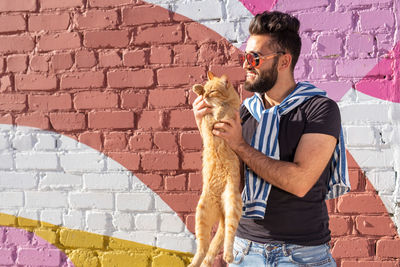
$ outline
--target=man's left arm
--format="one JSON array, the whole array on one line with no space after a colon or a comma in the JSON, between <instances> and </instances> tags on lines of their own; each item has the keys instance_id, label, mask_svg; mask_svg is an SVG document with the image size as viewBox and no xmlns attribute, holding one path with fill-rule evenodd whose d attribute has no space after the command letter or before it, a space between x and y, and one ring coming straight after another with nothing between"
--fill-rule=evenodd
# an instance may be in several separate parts
<instances>
[{"instance_id":1,"label":"man's left arm","mask_svg":"<svg viewBox=\"0 0 400 267\"><path fill-rule=\"evenodd\" d=\"M244 162L251 169L259 176L274 186L300 197L304 197L317 181L330 160L335 147L337 143L337 139L332 135L317 133L307 133L302 135L297 148L293 162L289 162L273 159L265 155L247 144L243 138L239 115L237 114L236 119L224 120L215 124L213 133L217 136L223 138Z\"/></svg>"}]
</instances>

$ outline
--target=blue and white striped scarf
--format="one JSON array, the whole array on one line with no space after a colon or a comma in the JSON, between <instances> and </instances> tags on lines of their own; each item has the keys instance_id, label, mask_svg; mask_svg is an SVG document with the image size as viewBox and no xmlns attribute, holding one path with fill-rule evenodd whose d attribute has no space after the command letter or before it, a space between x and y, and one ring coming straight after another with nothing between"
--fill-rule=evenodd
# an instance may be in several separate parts
<instances>
[{"instance_id":1,"label":"blue and white striped scarf","mask_svg":"<svg viewBox=\"0 0 400 267\"><path fill-rule=\"evenodd\" d=\"M251 146L271 158L279 160L280 158L278 138L280 117L288 113L295 108L306 101L315 96L325 96L326 92L319 89L307 82L297 83L295 90L282 101L282 103L269 109L264 109L262 98L260 94L256 93L253 97L245 99L243 104L259 123L252 140ZM243 217L257 219L264 218L268 198L271 188L270 184L258 176L250 169L246 167L245 176L245 186L242 194L243 204ZM331 177L329 181L326 199L335 198L350 191L350 185L347 166L343 134L341 129L339 141L335 149L333 159L331 165Z\"/></svg>"}]
</instances>

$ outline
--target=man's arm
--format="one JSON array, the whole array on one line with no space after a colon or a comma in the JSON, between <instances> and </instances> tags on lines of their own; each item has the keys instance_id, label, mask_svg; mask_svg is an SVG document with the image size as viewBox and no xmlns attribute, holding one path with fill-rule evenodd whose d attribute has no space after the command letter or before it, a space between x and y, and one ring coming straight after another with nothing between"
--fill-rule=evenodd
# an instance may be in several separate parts
<instances>
[{"instance_id":1,"label":"man's arm","mask_svg":"<svg viewBox=\"0 0 400 267\"><path fill-rule=\"evenodd\" d=\"M300 197L305 196L319 178L329 161L331 157L337 142L335 137L326 134L310 133L302 135L295 153L294 162L289 162L271 159L246 143L242 136L242 132L239 115L237 114L236 119L227 120L223 120L219 123L215 124L213 133L218 136L224 139L245 163L250 168L259 176L271 184L281 189Z\"/></svg>"}]
</instances>

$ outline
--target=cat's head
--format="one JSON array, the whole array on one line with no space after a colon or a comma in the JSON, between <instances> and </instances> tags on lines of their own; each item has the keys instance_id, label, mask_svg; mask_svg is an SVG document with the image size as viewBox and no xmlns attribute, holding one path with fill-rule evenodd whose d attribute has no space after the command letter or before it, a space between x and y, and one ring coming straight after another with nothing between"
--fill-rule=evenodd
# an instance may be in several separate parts
<instances>
[{"instance_id":1,"label":"cat's head","mask_svg":"<svg viewBox=\"0 0 400 267\"><path fill-rule=\"evenodd\" d=\"M217 106L223 103L231 105L237 108L240 106L240 100L239 96L232 85L228 80L228 78L225 74L220 77L216 77L210 70L207 74L208 80L204 86L199 84L195 84L192 89L196 94L203 97L208 105L213 106Z\"/></svg>"}]
</instances>

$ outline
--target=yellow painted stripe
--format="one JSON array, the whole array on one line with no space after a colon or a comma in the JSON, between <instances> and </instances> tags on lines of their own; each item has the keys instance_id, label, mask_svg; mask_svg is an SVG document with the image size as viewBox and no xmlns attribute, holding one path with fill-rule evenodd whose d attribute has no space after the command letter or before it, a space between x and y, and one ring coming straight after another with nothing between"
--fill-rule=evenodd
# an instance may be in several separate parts
<instances>
[{"instance_id":1,"label":"yellow painted stripe","mask_svg":"<svg viewBox=\"0 0 400 267\"><path fill-rule=\"evenodd\" d=\"M64 252L76 267L95 267L99 266L112 267L133 267L183 267L188 265L193 255L193 254L159 248L117 238L87 232L80 230L76 230L43 222L1 213L0 214L0 226L12 227L22 229L31 232L40 237Z\"/></svg>"}]
</instances>

